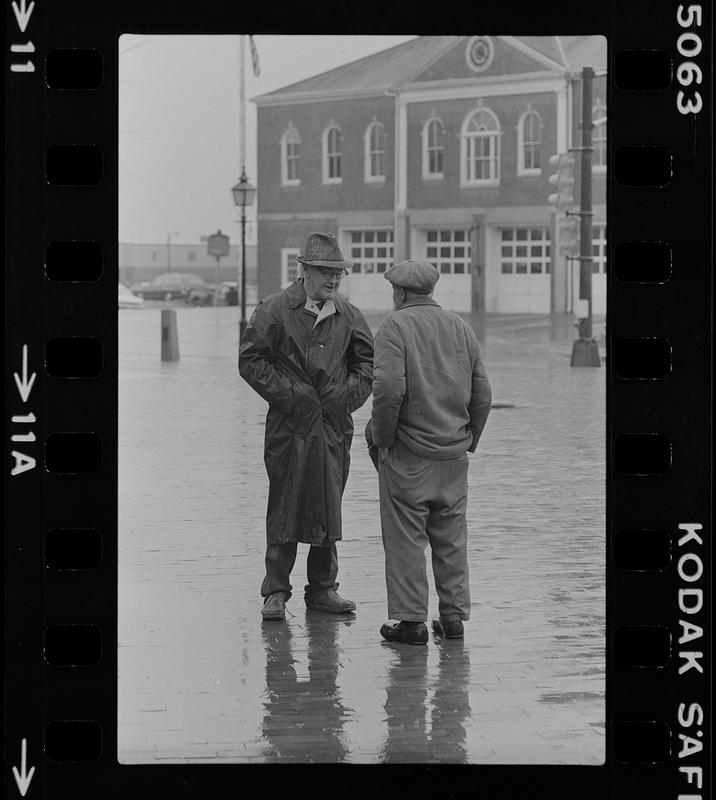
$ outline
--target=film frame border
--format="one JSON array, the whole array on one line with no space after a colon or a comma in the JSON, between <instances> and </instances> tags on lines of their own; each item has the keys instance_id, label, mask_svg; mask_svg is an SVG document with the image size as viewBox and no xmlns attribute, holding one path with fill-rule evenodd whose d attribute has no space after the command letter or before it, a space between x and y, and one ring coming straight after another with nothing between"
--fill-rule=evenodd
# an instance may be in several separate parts
<instances>
[{"instance_id":1,"label":"film frame border","mask_svg":"<svg viewBox=\"0 0 716 800\"><path fill-rule=\"evenodd\" d=\"M18 682L7 668L6 755L8 797L20 787L11 769L27 756L28 794L91 796L131 791L188 793L220 790L228 771L254 767L186 765L127 766L117 764L116 605L116 462L117 312L114 292L117 233L117 39L128 31L167 33L325 32L314 22L256 10L238 20L223 9L172 8L173 23L167 23L168 3L124 3L122 9L91 9L75 0L57 8L21 3L21 16L8 5L9 66L33 63L34 71L8 72L7 147L17 158L8 173L7 278L7 437L24 436L26 472L9 477L6 550L9 602L5 629L11 666L22 671ZM710 689L710 450L711 262L711 107L691 116L674 113L678 71L686 60L701 64L706 98L712 69L710 8L705 4L660 3L604 6L607 15L578 13L564 2L549 10L520 11L530 32L549 34L562 29L607 35L609 58L608 262L619 275L619 246L667 241L672 273L662 282L610 280L608 338L608 505L606 765L602 767L472 765L468 768L485 790L510 790L526 784L566 798L578 785L584 797L708 795L711 780L706 760L712 725L706 714ZM673 79L665 90L644 92L617 88L616 59L624 52L645 49L669 54ZM621 147L668 147L673 173L665 187L620 186L615 168ZM101 54L101 84L73 90L45 86L45 58L62 49L85 49ZM53 280L38 265L48 266L45 246L68 241L98 243L104 264L88 256L83 267L92 280ZM97 149L74 154L74 169L87 172L86 186L49 186L45 172L66 169L69 155L50 148L69 145L100 148L102 174L97 178ZM668 343L669 374L657 379L632 372L648 348L663 348ZM349 9L338 9L331 28L351 32L405 32L405 20L383 14L385 28L358 31ZM51 346L76 365L98 339L101 345L99 370L70 378ZM700 30L703 49L690 60L676 48L681 34ZM420 786L440 791L442 770L412 767ZM701 589L703 608L692 615L679 610L680 593ZM462 14L430 22L430 33L465 31ZM483 28L508 29L513 8L489 11ZM651 531L660 543L661 560L641 550ZM679 6L684 19L702 7L702 26L678 25ZM62 434L86 433L82 446L62 447ZM253 776L266 788L280 784L264 770ZM90 552L70 552L77 534ZM702 638L680 624L680 619L702 627ZM663 473L650 467L659 456L668 460ZM686 651L679 642L687 630L694 636ZM703 657L682 658L680 652L703 652ZM703 770L703 786L696 786L698 766ZM642 663L645 646L653 662ZM90 565L68 570L66 563Z\"/></svg>"}]
</instances>

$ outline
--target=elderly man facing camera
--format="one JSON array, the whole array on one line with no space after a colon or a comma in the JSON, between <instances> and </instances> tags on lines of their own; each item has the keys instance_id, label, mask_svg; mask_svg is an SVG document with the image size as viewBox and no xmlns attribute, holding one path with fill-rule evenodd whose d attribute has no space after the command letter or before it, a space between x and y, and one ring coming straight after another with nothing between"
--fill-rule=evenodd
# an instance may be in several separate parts
<instances>
[{"instance_id":1,"label":"elderly man facing camera","mask_svg":"<svg viewBox=\"0 0 716 800\"><path fill-rule=\"evenodd\" d=\"M341 614L355 610L355 603L338 595L336 542L342 538L341 501L348 475L353 428L351 413L361 407L371 392L373 349L372 334L359 309L337 295L338 284L349 266L331 233L311 233L299 261L303 266L303 276L283 290L268 297L257 306L242 337L239 354L239 373L269 404L265 433L264 459L269 479L267 522L266 574L261 587L263 620L285 620L285 603L291 595L290 577L300 541L310 545L307 561L307 583L304 597L307 608Z\"/></svg>"},{"instance_id":2,"label":"elderly man facing camera","mask_svg":"<svg viewBox=\"0 0 716 800\"><path fill-rule=\"evenodd\" d=\"M439 619L432 621L435 632L448 638L463 638L463 621L470 618L471 603L468 572L466 523L468 452L475 452L491 407L491 392L474 329L459 316L442 308L431 296L440 272L429 262L408 260L391 267L384 275L393 285L394 311L384 319L375 337L375 349L372 417L365 434L378 465L381 521L384 548L389 620L380 630L384 640L424 645L427 641L428 586L424 550L430 543L434 576L439 602Z\"/></svg>"}]
</instances>

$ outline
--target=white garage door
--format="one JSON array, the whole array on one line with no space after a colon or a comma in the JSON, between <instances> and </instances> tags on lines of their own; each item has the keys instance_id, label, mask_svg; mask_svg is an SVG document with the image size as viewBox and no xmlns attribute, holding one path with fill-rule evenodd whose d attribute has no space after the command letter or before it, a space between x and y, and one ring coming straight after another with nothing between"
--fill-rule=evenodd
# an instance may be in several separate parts
<instances>
[{"instance_id":1,"label":"white garage door","mask_svg":"<svg viewBox=\"0 0 716 800\"><path fill-rule=\"evenodd\" d=\"M347 259L354 263L349 277L343 281L342 289L354 305L363 310L392 310L392 293L390 285L383 275L394 260L394 234L392 229L364 229L358 230L346 231L343 238L348 244L344 251Z\"/></svg>"},{"instance_id":2,"label":"white garage door","mask_svg":"<svg viewBox=\"0 0 716 800\"><path fill-rule=\"evenodd\" d=\"M440 270L440 278L435 288L434 299L445 308L457 312L470 312L472 305L472 277L470 272L471 248L469 229L439 229L425 231L425 258Z\"/></svg>"},{"instance_id":3,"label":"white garage door","mask_svg":"<svg viewBox=\"0 0 716 800\"><path fill-rule=\"evenodd\" d=\"M497 311L501 313L549 313L551 305L550 300L550 288L551 284L550 267L550 230L546 228L501 228L500 233L500 245Z\"/></svg>"}]
</instances>

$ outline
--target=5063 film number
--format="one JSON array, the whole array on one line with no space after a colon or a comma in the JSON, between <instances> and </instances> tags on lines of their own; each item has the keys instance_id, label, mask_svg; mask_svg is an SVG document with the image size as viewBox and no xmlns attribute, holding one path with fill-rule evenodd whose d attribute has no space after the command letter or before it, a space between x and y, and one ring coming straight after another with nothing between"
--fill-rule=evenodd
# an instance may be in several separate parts
<instances>
[{"instance_id":1,"label":"5063 film number","mask_svg":"<svg viewBox=\"0 0 716 800\"><path fill-rule=\"evenodd\" d=\"M701 68L692 60L686 60L678 65L676 75L678 83L684 87L690 87L677 93L676 103L678 111L682 114L699 113L703 107L702 94L693 86L702 84L703 76ZM700 36L693 31L685 31L677 38L677 51L684 59L693 59L701 53L703 45ZM702 5L691 5L687 6L679 5L676 16L679 26L683 28L700 27L702 23Z\"/></svg>"}]
</instances>

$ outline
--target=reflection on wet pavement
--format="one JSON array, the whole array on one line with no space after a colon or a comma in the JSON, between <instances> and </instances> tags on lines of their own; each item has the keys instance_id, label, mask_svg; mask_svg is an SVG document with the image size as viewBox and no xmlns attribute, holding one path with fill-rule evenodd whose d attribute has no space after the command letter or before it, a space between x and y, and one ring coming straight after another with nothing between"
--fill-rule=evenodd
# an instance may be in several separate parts
<instances>
[{"instance_id":1,"label":"reflection on wet pavement","mask_svg":"<svg viewBox=\"0 0 716 800\"><path fill-rule=\"evenodd\" d=\"M262 623L262 633L266 650L266 688L263 698L264 714L262 726L263 737L269 747L265 753L268 760L287 760L293 762L335 763L345 761L349 751L343 739L342 728L346 713L341 701L337 683L340 653L337 648L337 628L345 622L328 615L318 619L315 611L306 616L305 633L295 644L290 626L273 622ZM306 654L308 677L300 680L295 670L294 646Z\"/></svg>"},{"instance_id":2,"label":"reflection on wet pavement","mask_svg":"<svg viewBox=\"0 0 716 800\"><path fill-rule=\"evenodd\" d=\"M470 663L469 652L462 641L440 642L438 673L432 680L428 671L428 648L386 644L382 645L395 651L388 667L385 707L387 734L381 753L381 761L386 762L435 763L467 763L466 726L470 720L469 688L470 684Z\"/></svg>"}]
</instances>

